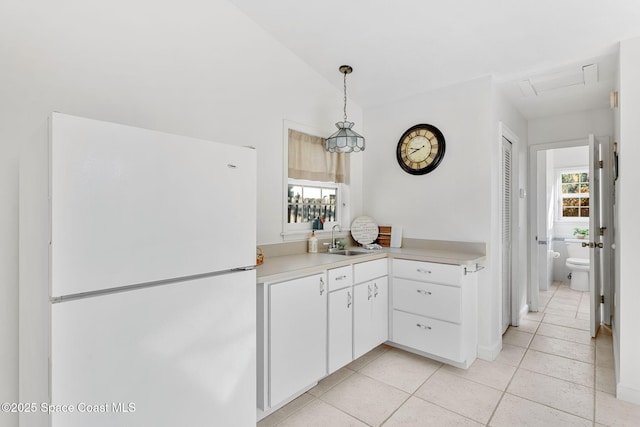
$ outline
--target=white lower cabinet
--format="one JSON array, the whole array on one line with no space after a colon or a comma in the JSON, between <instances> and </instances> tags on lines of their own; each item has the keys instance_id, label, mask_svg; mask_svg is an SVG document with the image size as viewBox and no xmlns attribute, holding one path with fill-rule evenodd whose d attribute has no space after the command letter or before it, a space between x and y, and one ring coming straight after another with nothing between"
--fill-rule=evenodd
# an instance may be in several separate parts
<instances>
[{"instance_id":1,"label":"white lower cabinet","mask_svg":"<svg viewBox=\"0 0 640 427\"><path fill-rule=\"evenodd\" d=\"M385 258L376 260L358 263L348 266L352 271L347 271L345 267L329 270L328 275L330 281L329 285L334 289L341 286L348 286L340 290L329 292L329 306L328 373L332 373L387 340L388 336L388 285L387 281L388 265L388 260ZM352 286L354 280L362 283Z\"/></svg>"},{"instance_id":2,"label":"white lower cabinet","mask_svg":"<svg viewBox=\"0 0 640 427\"><path fill-rule=\"evenodd\" d=\"M392 324L392 342L410 350L414 350L436 359L465 369L475 360L477 352L477 303L476 274L461 266L409 260L393 259Z\"/></svg>"},{"instance_id":3,"label":"white lower cabinet","mask_svg":"<svg viewBox=\"0 0 640 427\"><path fill-rule=\"evenodd\" d=\"M387 276L385 276L354 286L354 314L353 337L353 355L354 359L363 355L388 339L388 281Z\"/></svg>"},{"instance_id":4,"label":"white lower cabinet","mask_svg":"<svg viewBox=\"0 0 640 427\"><path fill-rule=\"evenodd\" d=\"M312 385L327 374L327 289L325 273L269 285L268 362L269 406L276 405L300 391Z\"/></svg>"},{"instance_id":5,"label":"white lower cabinet","mask_svg":"<svg viewBox=\"0 0 640 427\"><path fill-rule=\"evenodd\" d=\"M328 356L328 371L331 373L351 362L353 359L353 288L350 287L329 293L329 323Z\"/></svg>"}]
</instances>

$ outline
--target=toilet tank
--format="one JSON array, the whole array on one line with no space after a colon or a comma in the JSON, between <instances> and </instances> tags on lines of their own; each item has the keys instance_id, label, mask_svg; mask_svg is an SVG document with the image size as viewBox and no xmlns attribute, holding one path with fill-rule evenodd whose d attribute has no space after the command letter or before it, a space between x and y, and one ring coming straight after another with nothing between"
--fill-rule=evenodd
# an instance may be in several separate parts
<instances>
[{"instance_id":1,"label":"toilet tank","mask_svg":"<svg viewBox=\"0 0 640 427\"><path fill-rule=\"evenodd\" d=\"M570 239L565 239L565 243L567 247L568 258L589 258L589 247L582 247L582 243L588 243L588 239L572 239L568 238Z\"/></svg>"}]
</instances>

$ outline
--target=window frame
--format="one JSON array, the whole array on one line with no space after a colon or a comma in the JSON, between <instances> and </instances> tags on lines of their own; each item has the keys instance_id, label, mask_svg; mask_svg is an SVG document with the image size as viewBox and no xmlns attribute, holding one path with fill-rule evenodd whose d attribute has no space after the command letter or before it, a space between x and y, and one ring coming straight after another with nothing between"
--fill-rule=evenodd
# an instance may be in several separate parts
<instances>
[{"instance_id":1,"label":"window frame","mask_svg":"<svg viewBox=\"0 0 640 427\"><path fill-rule=\"evenodd\" d=\"M336 221L326 222L323 225L323 230L316 230L316 234L322 236L324 233L331 234L331 229L334 225L338 225L343 232L349 231L348 227L350 214L350 186L346 183L341 183L295 179L288 176L288 137L289 129L317 136L330 135L331 130L323 131L313 127L284 119L283 122L283 169L282 204L282 230L281 234L284 241L302 240L307 239L312 230L312 223L288 223L288 192L289 184L320 187L333 188L337 189L336 196L337 200L336 207Z\"/></svg>"},{"instance_id":2,"label":"window frame","mask_svg":"<svg viewBox=\"0 0 640 427\"><path fill-rule=\"evenodd\" d=\"M590 172L588 166L581 167L562 168L556 169L556 187L557 195L556 220L559 222L569 223L567 222L584 223L589 223L589 216L579 216L573 217L563 216L563 199L571 196L566 197L563 195L568 193L562 193L562 174L571 174L586 173L588 177ZM591 188L589 188L589 193L577 193L579 198L589 198L589 209L591 209Z\"/></svg>"},{"instance_id":3,"label":"window frame","mask_svg":"<svg viewBox=\"0 0 640 427\"><path fill-rule=\"evenodd\" d=\"M342 200L342 188L344 184L338 183L318 181L303 180L288 178L288 180L286 192L288 192L289 185L295 185L305 187L314 187L336 189L336 213L335 218L337 219L341 218L341 212L342 208L341 204ZM288 198L287 196L286 207L286 212L285 212L287 224L287 231L301 231L310 232L312 229L312 222L302 223L292 223L288 222ZM324 228L331 228L336 224L340 225L340 221L328 221L324 222Z\"/></svg>"}]
</instances>

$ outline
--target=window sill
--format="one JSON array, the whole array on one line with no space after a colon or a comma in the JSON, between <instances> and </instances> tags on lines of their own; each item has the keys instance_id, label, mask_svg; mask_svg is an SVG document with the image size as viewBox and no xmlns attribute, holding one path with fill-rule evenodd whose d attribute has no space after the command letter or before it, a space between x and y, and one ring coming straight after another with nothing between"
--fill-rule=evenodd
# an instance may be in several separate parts
<instances>
[{"instance_id":1,"label":"window sill","mask_svg":"<svg viewBox=\"0 0 640 427\"><path fill-rule=\"evenodd\" d=\"M316 237L320 239L330 239L332 233L331 229L325 229L321 230L306 230L292 231L282 232L281 235L284 242L295 241L299 241L308 239L312 231L315 231ZM347 237L351 229L341 229L341 231L337 231L333 234L337 237Z\"/></svg>"}]
</instances>

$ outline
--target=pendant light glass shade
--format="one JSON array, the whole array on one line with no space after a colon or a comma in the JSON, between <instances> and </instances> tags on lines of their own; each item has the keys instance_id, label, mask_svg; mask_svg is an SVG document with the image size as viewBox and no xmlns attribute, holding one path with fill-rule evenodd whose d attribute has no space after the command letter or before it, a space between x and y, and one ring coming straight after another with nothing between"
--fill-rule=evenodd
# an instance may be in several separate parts
<instances>
[{"instance_id":1,"label":"pendant light glass shade","mask_svg":"<svg viewBox=\"0 0 640 427\"><path fill-rule=\"evenodd\" d=\"M352 66L344 65L339 68L340 72L344 74L344 121L335 123L338 130L328 138L326 140L326 151L344 153L364 151L365 147L365 138L351 129L355 123L347 121L346 105L347 101L346 88L346 75L353 71Z\"/></svg>"},{"instance_id":2,"label":"pendant light glass shade","mask_svg":"<svg viewBox=\"0 0 640 427\"><path fill-rule=\"evenodd\" d=\"M337 122L335 126L339 129L326 140L326 150L330 152L354 152L363 151L365 148L365 138L351 129L354 124L353 122L343 121L345 122Z\"/></svg>"}]
</instances>

